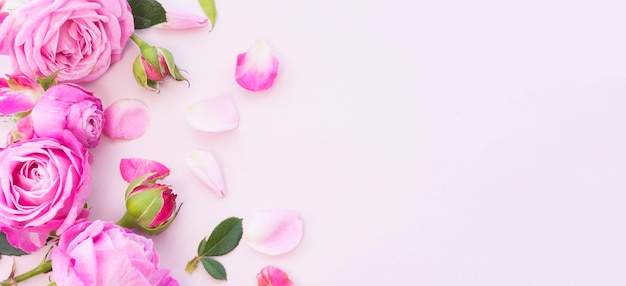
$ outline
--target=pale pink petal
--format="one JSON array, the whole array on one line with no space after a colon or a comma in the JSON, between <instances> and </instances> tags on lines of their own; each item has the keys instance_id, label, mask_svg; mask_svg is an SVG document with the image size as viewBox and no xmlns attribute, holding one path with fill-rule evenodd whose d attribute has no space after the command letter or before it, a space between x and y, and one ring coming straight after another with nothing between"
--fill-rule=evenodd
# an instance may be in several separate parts
<instances>
[{"instance_id":1,"label":"pale pink petal","mask_svg":"<svg viewBox=\"0 0 626 286\"><path fill-rule=\"evenodd\" d=\"M247 52L238 55L237 60L237 64L235 74L236 81L244 88L253 91L258 91L267 89L272 86L277 75L279 63L277 58L263 41L257 40L249 49Z\"/></svg>"},{"instance_id":2,"label":"pale pink petal","mask_svg":"<svg viewBox=\"0 0 626 286\"><path fill-rule=\"evenodd\" d=\"M208 132L221 132L231 130L237 128L239 124L239 115L233 101L229 97L223 96L219 96L202 100L190 105L187 109L187 120L191 127L197 130Z\"/></svg>"},{"instance_id":3,"label":"pale pink petal","mask_svg":"<svg viewBox=\"0 0 626 286\"><path fill-rule=\"evenodd\" d=\"M105 109L105 122L103 130L104 134L112 138L135 139L139 137L145 133L150 123L150 111L144 102L138 99L122 99L115 102Z\"/></svg>"},{"instance_id":4,"label":"pale pink petal","mask_svg":"<svg viewBox=\"0 0 626 286\"><path fill-rule=\"evenodd\" d=\"M294 286L293 282L289 278L286 272L276 267L269 265L264 268L258 273L256 277L258 286Z\"/></svg>"},{"instance_id":5,"label":"pale pink petal","mask_svg":"<svg viewBox=\"0 0 626 286\"><path fill-rule=\"evenodd\" d=\"M248 244L254 249L262 253L273 255L278 255L286 253L294 249L299 243L303 234L303 224L297 212L289 210L275 209L256 212L251 219L244 219L244 236Z\"/></svg>"},{"instance_id":6,"label":"pale pink petal","mask_svg":"<svg viewBox=\"0 0 626 286\"><path fill-rule=\"evenodd\" d=\"M166 16L166 22L162 24L157 25L157 27L168 29L173 29L177 30L186 29L190 29L203 27L207 25L209 21L206 17L175 10L167 9Z\"/></svg>"},{"instance_id":7,"label":"pale pink petal","mask_svg":"<svg viewBox=\"0 0 626 286\"><path fill-rule=\"evenodd\" d=\"M138 178L150 173L157 173L145 179L148 181L158 178L162 178L168 176L170 172L170 169L161 163L156 161L140 158L124 158L120 160L120 171L123 178L126 182L130 183Z\"/></svg>"},{"instance_id":8,"label":"pale pink petal","mask_svg":"<svg viewBox=\"0 0 626 286\"><path fill-rule=\"evenodd\" d=\"M205 185L220 197L224 197L227 192L225 182L220 167L211 152L196 150L187 158L186 164L191 170L193 174L197 176Z\"/></svg>"}]
</instances>

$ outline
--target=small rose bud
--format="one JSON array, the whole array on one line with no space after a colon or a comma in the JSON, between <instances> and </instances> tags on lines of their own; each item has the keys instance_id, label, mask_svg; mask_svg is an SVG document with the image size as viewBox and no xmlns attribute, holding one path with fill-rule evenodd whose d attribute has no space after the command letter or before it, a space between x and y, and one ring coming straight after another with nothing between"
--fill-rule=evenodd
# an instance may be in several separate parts
<instances>
[{"instance_id":1,"label":"small rose bud","mask_svg":"<svg viewBox=\"0 0 626 286\"><path fill-rule=\"evenodd\" d=\"M140 86L153 89L158 91L158 83L163 81L168 75L178 81L188 80L180 73L180 71L176 65L172 53L168 50L164 48L151 46L134 35L131 38L139 45L141 52L136 58L133 65L133 72L135 79Z\"/></svg>"},{"instance_id":2,"label":"small rose bud","mask_svg":"<svg viewBox=\"0 0 626 286\"><path fill-rule=\"evenodd\" d=\"M23 76L7 76L7 78L0 78L0 115L5 116L12 116L17 119L18 119L26 115L34 106L44 92L43 88L38 83Z\"/></svg>"},{"instance_id":3,"label":"small rose bud","mask_svg":"<svg viewBox=\"0 0 626 286\"><path fill-rule=\"evenodd\" d=\"M127 214L133 218L137 226L149 234L157 234L165 230L174 219L176 215L176 199L177 195L173 193L170 187L162 184L157 183L152 185L140 185L131 190L126 199Z\"/></svg>"}]
</instances>

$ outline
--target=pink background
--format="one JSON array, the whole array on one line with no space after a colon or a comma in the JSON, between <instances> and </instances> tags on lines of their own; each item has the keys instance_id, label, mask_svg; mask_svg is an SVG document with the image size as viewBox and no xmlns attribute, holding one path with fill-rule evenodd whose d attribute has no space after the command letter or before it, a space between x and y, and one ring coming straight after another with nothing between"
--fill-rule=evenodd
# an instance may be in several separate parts
<instances>
[{"instance_id":1,"label":"pink background","mask_svg":"<svg viewBox=\"0 0 626 286\"><path fill-rule=\"evenodd\" d=\"M507 1L484 0L472 1L268 1L217 1L219 18L214 30L172 31L153 29L137 32L147 42L170 49L192 84L166 81L157 95L135 85L130 66L139 49L129 42L122 59L102 78L87 85L107 106L119 98L139 98L149 105L153 119L146 134L133 142L104 139L94 153L94 183L91 197L92 219L116 220L122 215L125 184L117 170L120 158L142 157L161 161L173 170L165 182L171 184L184 206L171 228L154 239L163 267L169 268L182 285L255 285L255 273L270 263L285 270L298 285L626 285L626 199L624 174L626 170L626 34L625 1L580 1L551 0ZM299 211L306 229L300 246L284 256L267 256L252 249L243 241L234 252L218 259L228 270L229 282L215 281L200 269L190 275L183 271L186 262L195 256L197 244L220 221L230 216L249 217L256 209L285 208ZM265 40L282 61L274 88L260 93L245 92L234 80L235 58L257 39ZM233 97L242 118L238 130L212 135L193 130L185 121L185 108L194 101L223 94ZM222 200L206 189L185 166L185 159L194 148L213 151L222 167L230 194ZM15 260L20 273L39 263L43 253ZM201 14L196 1L169 1L171 7ZM4 257L0 260L0 277L6 277L13 259ZM9 73L8 59L1 57L0 72ZM47 275L22 285L43 285Z\"/></svg>"}]
</instances>

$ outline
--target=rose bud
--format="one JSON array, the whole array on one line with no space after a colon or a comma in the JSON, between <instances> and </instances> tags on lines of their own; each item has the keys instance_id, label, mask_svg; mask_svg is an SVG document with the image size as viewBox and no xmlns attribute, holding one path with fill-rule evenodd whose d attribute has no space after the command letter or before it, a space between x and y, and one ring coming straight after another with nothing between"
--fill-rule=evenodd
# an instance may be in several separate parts
<instances>
[{"instance_id":1,"label":"rose bud","mask_svg":"<svg viewBox=\"0 0 626 286\"><path fill-rule=\"evenodd\" d=\"M133 72L135 79L139 85L145 88L151 88L155 90L159 90L158 83L162 81L167 77L170 76L178 81L188 80L181 74L175 63L173 56L170 51L164 48L152 46L141 40L136 35L132 35L131 39L139 45L141 53L136 58L133 65Z\"/></svg>"},{"instance_id":2,"label":"rose bud","mask_svg":"<svg viewBox=\"0 0 626 286\"><path fill-rule=\"evenodd\" d=\"M22 117L30 111L35 105L44 92L43 88L38 83L23 76L9 76L6 78L0 78L0 115L5 116L13 116L18 119Z\"/></svg>"},{"instance_id":3,"label":"rose bud","mask_svg":"<svg viewBox=\"0 0 626 286\"><path fill-rule=\"evenodd\" d=\"M174 220L180 208L176 209L176 199L177 195L173 193L170 187L166 185L158 183L149 183L148 178L155 173L149 173L131 182L126 191L126 212L122 218L117 224L129 228L138 227L149 234L155 235L160 233L166 229Z\"/></svg>"}]
</instances>

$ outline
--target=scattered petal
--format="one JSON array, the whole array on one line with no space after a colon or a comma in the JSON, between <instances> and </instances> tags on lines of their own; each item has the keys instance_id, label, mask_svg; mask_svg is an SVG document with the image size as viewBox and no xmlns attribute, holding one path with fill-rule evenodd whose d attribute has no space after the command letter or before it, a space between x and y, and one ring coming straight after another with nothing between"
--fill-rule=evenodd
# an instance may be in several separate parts
<instances>
[{"instance_id":1,"label":"scattered petal","mask_svg":"<svg viewBox=\"0 0 626 286\"><path fill-rule=\"evenodd\" d=\"M220 167L211 152L205 151L195 150L188 158L186 162L191 171L210 189L216 193L220 197L224 197L227 192L223 176Z\"/></svg>"},{"instance_id":2,"label":"scattered petal","mask_svg":"<svg viewBox=\"0 0 626 286\"><path fill-rule=\"evenodd\" d=\"M170 169L161 163L156 161L140 158L124 158L120 160L120 171L123 178L126 182L130 183L139 178L147 174L152 173L156 173L144 180L149 181L156 179L163 178L169 175Z\"/></svg>"},{"instance_id":3,"label":"scattered petal","mask_svg":"<svg viewBox=\"0 0 626 286\"><path fill-rule=\"evenodd\" d=\"M223 96L219 96L202 100L190 105L187 109L187 120L191 127L197 130L208 132L221 132L231 130L237 128L239 124L239 115L233 101L229 97Z\"/></svg>"},{"instance_id":4,"label":"scattered petal","mask_svg":"<svg viewBox=\"0 0 626 286\"><path fill-rule=\"evenodd\" d=\"M294 286L293 282L289 278L286 272L276 267L270 265L262 269L256 276L257 280L258 286Z\"/></svg>"},{"instance_id":5,"label":"scattered petal","mask_svg":"<svg viewBox=\"0 0 626 286\"><path fill-rule=\"evenodd\" d=\"M202 27L207 26L209 19L203 16L197 16L197 15L175 10L167 9L166 18L167 16L167 21L157 26L166 29L172 29L177 30L198 28Z\"/></svg>"},{"instance_id":6,"label":"scattered petal","mask_svg":"<svg viewBox=\"0 0 626 286\"><path fill-rule=\"evenodd\" d=\"M135 139L143 135L146 131L150 122L150 111L144 102L138 99L122 99L115 102L105 109L105 124L103 130L104 134L112 138Z\"/></svg>"},{"instance_id":7,"label":"scattered petal","mask_svg":"<svg viewBox=\"0 0 626 286\"><path fill-rule=\"evenodd\" d=\"M303 234L303 226L302 221L299 217L297 212L288 210L274 209L274 210L257 211L249 221L244 219L244 236L248 244L254 249L262 253L270 255L278 255L286 253L294 249L299 243Z\"/></svg>"},{"instance_id":8,"label":"scattered petal","mask_svg":"<svg viewBox=\"0 0 626 286\"><path fill-rule=\"evenodd\" d=\"M249 49L247 52L238 55L237 60L237 64L235 73L235 77L240 86L251 91L258 91L267 89L272 86L277 75L279 63L277 58L263 41L257 40Z\"/></svg>"}]
</instances>

